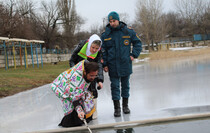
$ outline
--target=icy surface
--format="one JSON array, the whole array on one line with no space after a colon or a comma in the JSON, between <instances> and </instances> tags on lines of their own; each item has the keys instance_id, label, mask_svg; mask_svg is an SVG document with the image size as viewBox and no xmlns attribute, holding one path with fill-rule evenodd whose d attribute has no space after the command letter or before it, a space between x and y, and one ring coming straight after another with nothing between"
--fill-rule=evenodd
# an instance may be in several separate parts
<instances>
[{"instance_id":1,"label":"icy surface","mask_svg":"<svg viewBox=\"0 0 210 133\"><path fill-rule=\"evenodd\" d=\"M98 118L89 124L102 124L119 122L124 121L144 120L147 119L160 118L190 114L203 113L210 112L210 60L205 59L196 61L188 59L190 60L175 61L168 63L167 62L159 64L152 64L148 62L139 64L133 66L133 73L130 80L130 93L129 106L131 110L131 114L127 115L122 114L122 116L118 118L114 118L113 113L113 104L111 99L110 84L109 78L107 73L104 74L105 76L104 88L99 91L98 106ZM4 98L0 99L0 133L27 132L59 128L57 125L63 117L60 101L53 93L50 88L49 84L41 87Z\"/></svg>"}]
</instances>

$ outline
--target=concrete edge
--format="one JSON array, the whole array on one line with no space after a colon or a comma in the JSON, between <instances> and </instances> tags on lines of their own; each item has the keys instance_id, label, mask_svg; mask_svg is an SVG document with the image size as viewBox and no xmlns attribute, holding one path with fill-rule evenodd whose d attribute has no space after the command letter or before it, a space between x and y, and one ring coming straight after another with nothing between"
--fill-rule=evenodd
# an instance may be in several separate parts
<instances>
[{"instance_id":1,"label":"concrete edge","mask_svg":"<svg viewBox=\"0 0 210 133\"><path fill-rule=\"evenodd\" d=\"M130 126L134 126L139 125L137 126L143 125L141 126L148 124L154 124L166 122L171 122L175 121L186 120L202 118L206 118L210 117L210 113L204 113L200 114L195 114L179 116L169 117L163 118L151 119L143 120L131 121L121 122L106 124L93 125L89 125L90 129L100 129L113 128L117 128L121 127L121 128ZM58 133L65 132L76 131L80 131L87 130L87 127L85 126L80 126L80 127L62 128L58 129L44 130L40 131L28 132L26 133Z\"/></svg>"}]
</instances>

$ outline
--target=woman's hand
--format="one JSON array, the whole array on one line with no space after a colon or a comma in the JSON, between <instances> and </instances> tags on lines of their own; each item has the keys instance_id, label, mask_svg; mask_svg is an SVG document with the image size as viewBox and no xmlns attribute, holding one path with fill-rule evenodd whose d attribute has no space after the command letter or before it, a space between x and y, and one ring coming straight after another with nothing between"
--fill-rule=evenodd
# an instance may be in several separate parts
<instances>
[{"instance_id":1,"label":"woman's hand","mask_svg":"<svg viewBox=\"0 0 210 133\"><path fill-rule=\"evenodd\" d=\"M98 82L98 86L97 88L99 91L102 87L103 89L103 83L102 82Z\"/></svg>"},{"instance_id":2,"label":"woman's hand","mask_svg":"<svg viewBox=\"0 0 210 133\"><path fill-rule=\"evenodd\" d=\"M80 112L79 114L78 112L78 116L80 119L84 119L85 113L84 112Z\"/></svg>"},{"instance_id":3,"label":"woman's hand","mask_svg":"<svg viewBox=\"0 0 210 133\"><path fill-rule=\"evenodd\" d=\"M108 66L106 66L105 68L104 66L104 71L107 72L108 72Z\"/></svg>"}]
</instances>

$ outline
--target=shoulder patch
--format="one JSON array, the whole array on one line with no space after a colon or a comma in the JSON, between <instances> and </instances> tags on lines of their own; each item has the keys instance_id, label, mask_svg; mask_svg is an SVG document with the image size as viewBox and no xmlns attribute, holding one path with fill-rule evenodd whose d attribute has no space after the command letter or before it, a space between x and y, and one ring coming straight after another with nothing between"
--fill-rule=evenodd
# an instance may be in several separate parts
<instances>
[{"instance_id":1,"label":"shoulder patch","mask_svg":"<svg viewBox=\"0 0 210 133\"><path fill-rule=\"evenodd\" d=\"M113 38L108 38L104 39L104 41L108 41L112 39Z\"/></svg>"},{"instance_id":2,"label":"shoulder patch","mask_svg":"<svg viewBox=\"0 0 210 133\"><path fill-rule=\"evenodd\" d=\"M140 38L137 34L136 32L136 36L139 40Z\"/></svg>"},{"instance_id":3,"label":"shoulder patch","mask_svg":"<svg viewBox=\"0 0 210 133\"><path fill-rule=\"evenodd\" d=\"M103 32L102 31L101 36L104 36L105 32Z\"/></svg>"}]
</instances>

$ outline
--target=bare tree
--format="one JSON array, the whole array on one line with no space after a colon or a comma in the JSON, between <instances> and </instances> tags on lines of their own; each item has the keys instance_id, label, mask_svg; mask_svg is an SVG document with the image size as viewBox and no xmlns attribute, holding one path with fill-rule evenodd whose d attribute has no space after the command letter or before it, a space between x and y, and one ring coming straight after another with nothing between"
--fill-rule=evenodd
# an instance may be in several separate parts
<instances>
[{"instance_id":1,"label":"bare tree","mask_svg":"<svg viewBox=\"0 0 210 133\"><path fill-rule=\"evenodd\" d=\"M14 18L15 14L15 0L9 0L4 3L5 5L6 12L8 13L7 16L7 18L5 18L6 23L4 23L5 31L6 36L10 37L14 35L12 34L15 32L13 32L16 28L15 24L17 21L16 22Z\"/></svg>"},{"instance_id":2,"label":"bare tree","mask_svg":"<svg viewBox=\"0 0 210 133\"><path fill-rule=\"evenodd\" d=\"M31 15L35 13L34 9L35 11L34 3L30 0L17 0L16 3L17 1L16 7L17 9L16 10L21 14L19 15L24 16L30 18Z\"/></svg>"},{"instance_id":3,"label":"bare tree","mask_svg":"<svg viewBox=\"0 0 210 133\"><path fill-rule=\"evenodd\" d=\"M200 0L176 0L175 4L177 11L182 17L185 23L185 28L184 28L186 36L191 36L195 33L198 32L199 28L196 31L196 27L194 26L198 25L199 27L202 26L200 23L201 22L200 20L205 12L206 7L205 6L206 3L204 1Z\"/></svg>"},{"instance_id":4,"label":"bare tree","mask_svg":"<svg viewBox=\"0 0 210 133\"><path fill-rule=\"evenodd\" d=\"M195 21L203 14L204 10L204 2L201 0L176 0L175 2L175 6L178 12L179 13L183 16L182 17L187 19L188 21L193 22L193 20Z\"/></svg>"},{"instance_id":5,"label":"bare tree","mask_svg":"<svg viewBox=\"0 0 210 133\"><path fill-rule=\"evenodd\" d=\"M70 23L70 19L71 15L70 17L72 5L72 0L58 0L57 2L59 9L59 11L61 15L62 22L64 29L64 34L69 34L70 31L71 33Z\"/></svg>"},{"instance_id":6,"label":"bare tree","mask_svg":"<svg viewBox=\"0 0 210 133\"><path fill-rule=\"evenodd\" d=\"M0 5L0 30L1 28L0 32L0 36L6 36L9 34L6 34L7 29L8 27L7 28L7 23L9 19L9 13L5 6L1 4Z\"/></svg>"},{"instance_id":7,"label":"bare tree","mask_svg":"<svg viewBox=\"0 0 210 133\"><path fill-rule=\"evenodd\" d=\"M80 25L84 22L77 14L76 10L75 1L73 0L58 0L58 4L60 15L61 13L61 18L63 26L64 31L63 34L64 38L66 42L66 44L69 48L74 47L72 46L76 43L75 36L74 36L76 28L79 29Z\"/></svg>"},{"instance_id":8,"label":"bare tree","mask_svg":"<svg viewBox=\"0 0 210 133\"><path fill-rule=\"evenodd\" d=\"M28 0L29 1L23 0L10 0L3 3L5 4L4 9L5 9L2 15L2 19L4 19L3 24L2 22L4 29L3 27L2 33L4 36L13 37L25 38L27 39L36 38L35 32L33 30L33 26L31 22L31 14L34 14L34 6L32 1Z\"/></svg>"},{"instance_id":9,"label":"bare tree","mask_svg":"<svg viewBox=\"0 0 210 133\"><path fill-rule=\"evenodd\" d=\"M205 12L203 13L198 21L198 23L197 27L200 27L199 30L200 28L200 32L198 33L204 34L206 37L210 32L210 2L208 2L204 5L206 5L205 8ZM207 38L203 38L204 40L204 46L205 44L205 39Z\"/></svg>"},{"instance_id":10,"label":"bare tree","mask_svg":"<svg viewBox=\"0 0 210 133\"><path fill-rule=\"evenodd\" d=\"M19 24L18 22L19 26L17 27L21 27L23 28L19 28L16 32L19 37L29 39L35 39L37 38L36 34L33 29L33 18L35 14L35 3L34 5L33 1L29 0L16 0L16 13L18 13L19 17Z\"/></svg>"},{"instance_id":11,"label":"bare tree","mask_svg":"<svg viewBox=\"0 0 210 133\"><path fill-rule=\"evenodd\" d=\"M83 32L79 32L75 33L75 35L77 43L75 44L78 44L81 40L85 40L89 38L91 35L91 33L86 31L81 31Z\"/></svg>"},{"instance_id":12,"label":"bare tree","mask_svg":"<svg viewBox=\"0 0 210 133\"><path fill-rule=\"evenodd\" d=\"M90 31L91 34L98 34L99 36L100 32L100 28L99 24L95 24L91 26Z\"/></svg>"},{"instance_id":13,"label":"bare tree","mask_svg":"<svg viewBox=\"0 0 210 133\"><path fill-rule=\"evenodd\" d=\"M17 37L29 39L40 39L45 41L45 48L53 48L53 45L59 45L60 48L67 47L71 48L75 43L76 39L75 35L75 31L80 29L81 25L84 24L84 20L78 15L77 16L76 8L74 0L61 0L53 1L55 0L47 1L42 0L41 5L40 11L35 8L35 3L32 2L32 0L9 0L7 1L3 1L0 5L0 29L1 27L0 35L8 37ZM57 43L61 41L63 43Z\"/></svg>"},{"instance_id":14,"label":"bare tree","mask_svg":"<svg viewBox=\"0 0 210 133\"><path fill-rule=\"evenodd\" d=\"M203 20L203 29L205 34L206 34L210 33L210 3L209 1L206 5L205 13L203 14L203 18L200 20Z\"/></svg>"},{"instance_id":15,"label":"bare tree","mask_svg":"<svg viewBox=\"0 0 210 133\"><path fill-rule=\"evenodd\" d=\"M57 26L56 28L57 24L57 22L60 18L60 15L58 11L58 6L52 1L48 3L47 3L44 1L42 1L42 11L43 11L39 18L38 17L40 25L43 27L44 31L44 33L42 33L44 41L45 41L46 48L50 48L51 47L50 43L52 43L54 41L55 33L57 29L56 30Z\"/></svg>"},{"instance_id":16,"label":"bare tree","mask_svg":"<svg viewBox=\"0 0 210 133\"><path fill-rule=\"evenodd\" d=\"M81 16L77 15L77 21L76 25L75 32L80 32L81 28L82 25L85 24L85 21Z\"/></svg>"},{"instance_id":17,"label":"bare tree","mask_svg":"<svg viewBox=\"0 0 210 133\"><path fill-rule=\"evenodd\" d=\"M180 25L184 25L182 23L182 21L179 14L174 12L170 12L168 13L163 15L165 18L165 20L168 26L167 31L167 35L170 37L174 37L181 36L181 29L184 28Z\"/></svg>"},{"instance_id":18,"label":"bare tree","mask_svg":"<svg viewBox=\"0 0 210 133\"><path fill-rule=\"evenodd\" d=\"M163 38L165 34L163 31L165 25L163 25L162 11L162 0L138 0L137 4L136 21L137 24L135 25L140 25L138 30L141 34L142 32L142 36L146 42L150 51L153 50L154 50L154 43L156 43L160 42ZM150 47L150 43L151 44L152 44L151 46L153 47Z\"/></svg>"}]
</instances>

